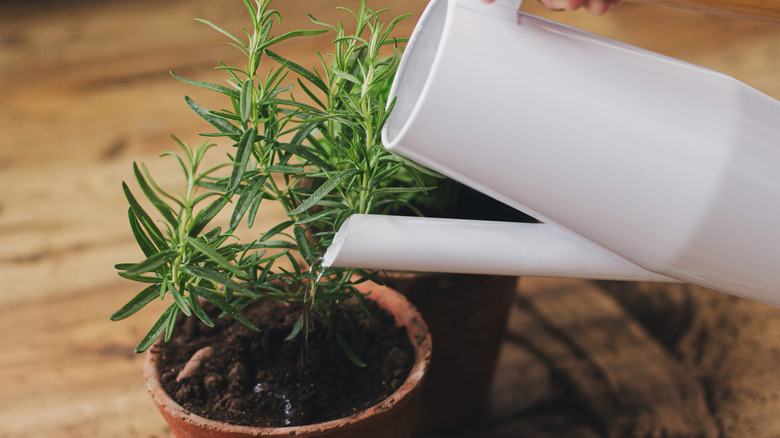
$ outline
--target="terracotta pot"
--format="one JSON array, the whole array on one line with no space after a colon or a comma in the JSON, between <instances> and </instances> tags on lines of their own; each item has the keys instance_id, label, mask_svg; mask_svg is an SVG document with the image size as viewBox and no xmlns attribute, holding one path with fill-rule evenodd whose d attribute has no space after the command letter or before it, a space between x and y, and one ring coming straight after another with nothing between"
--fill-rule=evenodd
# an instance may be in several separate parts
<instances>
[{"instance_id":1,"label":"terracotta pot","mask_svg":"<svg viewBox=\"0 0 780 438\"><path fill-rule=\"evenodd\" d=\"M429 327L435 345L430 370L422 396L414 431L420 433L440 432L477 419L487 408L489 394L510 308L517 288L518 277L458 274L408 273L388 273L386 281L389 286L402 293L418 308Z\"/></svg>"},{"instance_id":2,"label":"terracotta pot","mask_svg":"<svg viewBox=\"0 0 780 438\"><path fill-rule=\"evenodd\" d=\"M426 324L418 311L400 294L391 289L373 284L364 284L359 288L364 291L371 290L369 298L394 315L396 325L405 327L415 351L415 360L410 375L397 391L375 406L345 418L317 424L291 427L266 428L232 425L203 418L186 410L172 399L161 387L157 367L157 354L150 348L144 368L144 377L150 394L177 438L216 438L229 437L234 438L247 437L288 438L292 436L354 438L362 437L395 438L410 436L414 414L422 389L422 385L430 364L432 345L431 337Z\"/></svg>"}]
</instances>

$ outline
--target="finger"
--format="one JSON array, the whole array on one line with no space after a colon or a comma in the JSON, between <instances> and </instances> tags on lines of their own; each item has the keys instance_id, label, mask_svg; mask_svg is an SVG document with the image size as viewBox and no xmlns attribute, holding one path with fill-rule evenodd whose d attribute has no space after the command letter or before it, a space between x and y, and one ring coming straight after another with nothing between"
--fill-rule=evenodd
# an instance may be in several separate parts
<instances>
[{"instance_id":1,"label":"finger","mask_svg":"<svg viewBox=\"0 0 780 438\"><path fill-rule=\"evenodd\" d=\"M583 6L585 0L538 0L542 5L548 9L554 11L568 11L575 10Z\"/></svg>"},{"instance_id":2,"label":"finger","mask_svg":"<svg viewBox=\"0 0 780 438\"><path fill-rule=\"evenodd\" d=\"M596 16L600 16L604 14L608 11L610 7L612 2L609 0L585 0L583 5L586 10L592 14Z\"/></svg>"}]
</instances>

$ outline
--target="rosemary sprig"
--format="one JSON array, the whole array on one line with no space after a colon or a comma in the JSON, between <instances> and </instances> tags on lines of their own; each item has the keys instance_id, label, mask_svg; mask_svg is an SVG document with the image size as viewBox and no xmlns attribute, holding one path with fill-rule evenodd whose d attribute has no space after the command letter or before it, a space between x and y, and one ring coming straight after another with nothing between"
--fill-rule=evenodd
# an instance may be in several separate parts
<instances>
[{"instance_id":1,"label":"rosemary sprig","mask_svg":"<svg viewBox=\"0 0 780 438\"><path fill-rule=\"evenodd\" d=\"M249 302L264 296L303 304L304 313L288 339L295 339L311 330L309 314L316 311L323 317L324 327L357 365L363 364L335 329L341 316L340 304L350 297L364 298L354 285L374 276L369 272L329 268L314 278L308 267L315 266L343 222L354 213L382 213L405 203L409 193L430 190L422 182L428 171L389 152L381 146L380 131L394 104L387 102L388 87L400 62L399 45L406 40L391 37L394 28L404 15L382 23L383 10L373 11L362 1L357 11L344 10L354 19L355 29L349 33L342 22L327 24L310 17L314 30L296 30L274 37L273 28L280 16L268 0L243 0L252 25L241 38L206 20L199 20L223 34L247 57L244 67L218 65L227 75L227 86L174 76L180 81L223 95L229 103L226 110L209 110L185 96L188 106L216 130L202 135L228 139L233 145L226 164L201 171L204 154L214 146L208 143L194 150L179 140L181 154L167 154L178 160L184 176L183 195L176 197L160 188L144 166L135 166L135 176L143 194L159 216L159 222L152 219L125 184L131 229L146 258L142 262L116 265L123 277L143 283L146 287L111 319L124 319L156 298L170 296L173 301L135 350L143 351L164 333L166 340L170 337L179 314L194 315L210 326L214 324L200 307L200 298L212 303L228 315L253 328L239 311ZM319 56L319 68L307 68L273 50L279 42L327 32L334 35L331 53ZM243 220L252 228L262 202L276 202L284 208L289 219L258 232L256 241L241 244L233 233ZM224 231L211 223L225 206L232 204L230 223ZM276 262L281 259L288 262L287 268ZM229 175L218 174L223 167Z\"/></svg>"}]
</instances>

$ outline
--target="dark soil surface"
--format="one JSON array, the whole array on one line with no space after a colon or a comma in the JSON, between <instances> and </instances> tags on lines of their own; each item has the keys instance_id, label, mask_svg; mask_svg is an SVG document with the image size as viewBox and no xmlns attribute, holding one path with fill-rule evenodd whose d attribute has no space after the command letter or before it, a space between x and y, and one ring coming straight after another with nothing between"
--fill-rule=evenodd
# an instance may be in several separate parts
<instances>
[{"instance_id":1,"label":"dark soil surface","mask_svg":"<svg viewBox=\"0 0 780 438\"><path fill-rule=\"evenodd\" d=\"M368 299L368 304L374 319L365 319L356 305L343 321L339 331L366 366L361 368L353 363L334 339L327 339L327 330L319 329L310 333L306 367L300 368L302 335L291 341L285 341L300 315L300 307L262 299L244 310L245 316L262 330L258 334L229 317L216 320L216 327L212 329L193 317L180 322L172 339L160 347L159 370L163 387L180 405L201 416L234 424L264 427L276 427L318 423L350 415L378 403L402 385L411 370L414 354L405 329L396 327L392 316ZM192 376L177 381L178 374L195 352L207 346L214 348L214 354L198 368ZM210 315L216 317L219 313L212 309Z\"/></svg>"}]
</instances>

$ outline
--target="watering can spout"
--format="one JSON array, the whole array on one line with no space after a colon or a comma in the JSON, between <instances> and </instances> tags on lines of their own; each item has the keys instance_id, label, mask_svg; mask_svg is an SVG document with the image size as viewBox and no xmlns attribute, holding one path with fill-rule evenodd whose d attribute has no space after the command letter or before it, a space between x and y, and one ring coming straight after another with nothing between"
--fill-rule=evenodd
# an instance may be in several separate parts
<instances>
[{"instance_id":1,"label":"watering can spout","mask_svg":"<svg viewBox=\"0 0 780 438\"><path fill-rule=\"evenodd\" d=\"M671 278L651 272L605 249L559 230L547 224L501 222L373 215L353 215L341 226L323 259L324 266L423 272L437 272L594 279L675 282Z\"/></svg>"}]
</instances>

